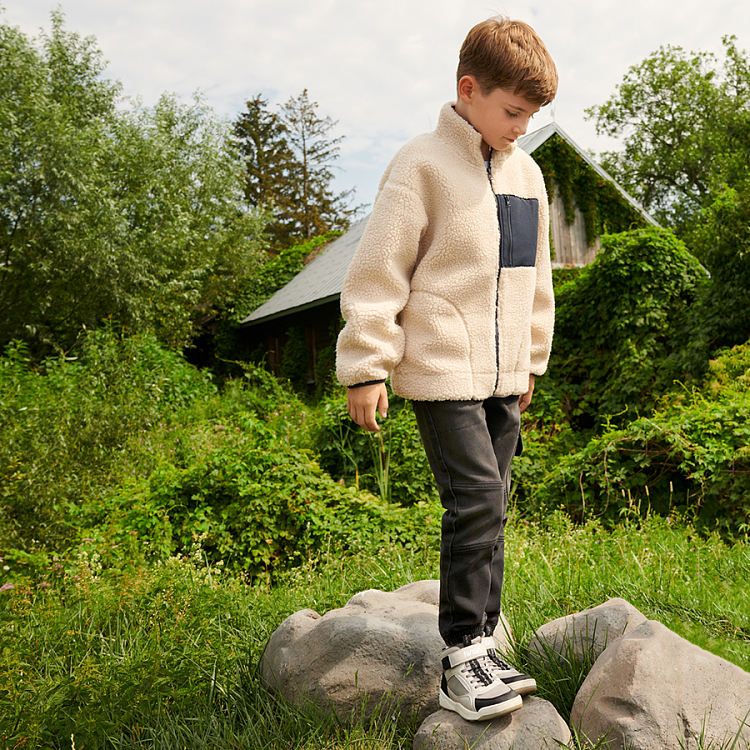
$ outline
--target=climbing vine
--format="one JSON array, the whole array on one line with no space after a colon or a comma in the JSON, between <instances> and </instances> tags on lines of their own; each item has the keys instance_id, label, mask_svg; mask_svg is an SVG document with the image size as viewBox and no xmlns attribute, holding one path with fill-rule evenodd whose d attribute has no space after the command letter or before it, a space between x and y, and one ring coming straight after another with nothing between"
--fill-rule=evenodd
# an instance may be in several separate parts
<instances>
[{"instance_id":1,"label":"climbing vine","mask_svg":"<svg viewBox=\"0 0 750 750\"><path fill-rule=\"evenodd\" d=\"M558 135L554 135L533 152L533 157L543 172L550 202L558 191L563 202L567 224L573 224L576 208L580 209L584 217L587 241L591 246L598 236L644 227L648 224L643 217L630 203L625 200L614 184L600 176L571 145Z\"/></svg>"}]
</instances>

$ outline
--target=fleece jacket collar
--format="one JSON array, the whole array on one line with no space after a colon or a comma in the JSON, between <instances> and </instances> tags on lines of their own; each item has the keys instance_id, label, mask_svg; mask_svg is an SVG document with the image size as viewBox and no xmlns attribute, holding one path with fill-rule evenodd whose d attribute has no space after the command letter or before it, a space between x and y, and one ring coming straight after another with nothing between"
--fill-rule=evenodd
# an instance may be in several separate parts
<instances>
[{"instance_id":1,"label":"fleece jacket collar","mask_svg":"<svg viewBox=\"0 0 750 750\"><path fill-rule=\"evenodd\" d=\"M481 151L482 136L473 126L455 111L455 103L449 102L442 107L435 132L437 136L450 142L454 148L462 152L467 160L484 168L484 162ZM515 143L511 143L507 148L500 151L496 150L491 150L491 168L493 172L500 169L502 164L511 157L517 147Z\"/></svg>"}]
</instances>

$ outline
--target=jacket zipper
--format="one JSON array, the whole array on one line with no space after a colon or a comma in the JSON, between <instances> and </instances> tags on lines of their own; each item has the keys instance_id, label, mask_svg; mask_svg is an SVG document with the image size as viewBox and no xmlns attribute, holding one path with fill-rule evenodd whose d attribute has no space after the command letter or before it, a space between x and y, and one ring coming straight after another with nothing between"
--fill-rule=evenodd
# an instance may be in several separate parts
<instances>
[{"instance_id":1,"label":"jacket zipper","mask_svg":"<svg viewBox=\"0 0 750 750\"><path fill-rule=\"evenodd\" d=\"M511 267L513 264L513 241L512 222L511 205L509 196L505 194L504 198L506 206L506 212L505 216L506 220L503 225L505 229L506 240L505 244L506 248L506 256L504 264L504 267Z\"/></svg>"},{"instance_id":2,"label":"jacket zipper","mask_svg":"<svg viewBox=\"0 0 750 750\"><path fill-rule=\"evenodd\" d=\"M496 283L496 292L494 321L495 329L496 380L493 390L493 396L497 389L500 377L499 332L498 314L499 312L499 293L500 275L503 267L502 248L502 240L503 236L499 210L500 209L499 196L495 193L492 181L491 163L493 152L492 148L490 148L486 170L491 190L496 204L495 209L498 225L499 236L498 259L498 269Z\"/></svg>"}]
</instances>

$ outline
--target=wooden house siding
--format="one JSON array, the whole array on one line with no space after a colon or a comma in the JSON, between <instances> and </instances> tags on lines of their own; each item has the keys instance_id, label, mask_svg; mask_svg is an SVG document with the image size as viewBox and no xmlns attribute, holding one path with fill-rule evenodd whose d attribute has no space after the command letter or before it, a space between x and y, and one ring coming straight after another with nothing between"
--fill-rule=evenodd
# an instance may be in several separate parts
<instances>
[{"instance_id":1,"label":"wooden house siding","mask_svg":"<svg viewBox=\"0 0 750 750\"><path fill-rule=\"evenodd\" d=\"M553 268L572 266L584 266L593 261L601 246L600 238L596 238L593 244L588 245L585 219L581 209L575 208L575 218L572 224L568 224L562 198L558 189L550 206L550 219L552 264Z\"/></svg>"}]
</instances>

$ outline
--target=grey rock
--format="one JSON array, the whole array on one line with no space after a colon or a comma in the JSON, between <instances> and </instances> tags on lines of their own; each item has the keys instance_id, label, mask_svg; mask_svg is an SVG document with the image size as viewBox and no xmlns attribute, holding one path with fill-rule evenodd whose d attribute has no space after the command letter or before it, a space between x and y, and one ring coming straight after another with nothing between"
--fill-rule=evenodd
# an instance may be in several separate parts
<instances>
[{"instance_id":1,"label":"grey rock","mask_svg":"<svg viewBox=\"0 0 750 750\"><path fill-rule=\"evenodd\" d=\"M457 714L442 709L426 718L415 735L413 745L414 750L488 750L540 750L547 748L558 750L569 743L571 738L570 730L551 703L537 697L526 696L522 708L507 715L490 721L468 722Z\"/></svg>"},{"instance_id":2,"label":"grey rock","mask_svg":"<svg viewBox=\"0 0 750 750\"><path fill-rule=\"evenodd\" d=\"M576 697L571 716L571 724L593 743L606 735L611 750L696 750L700 747L729 747L731 738L740 735L735 750L750 748L750 673L690 643L657 622L648 620L607 647L594 665Z\"/></svg>"},{"instance_id":3,"label":"grey rock","mask_svg":"<svg viewBox=\"0 0 750 750\"><path fill-rule=\"evenodd\" d=\"M643 614L624 599L613 598L595 607L564 617L546 623L539 628L529 642L529 656L541 666L569 666L574 661L588 670L607 646L648 619Z\"/></svg>"},{"instance_id":4,"label":"grey rock","mask_svg":"<svg viewBox=\"0 0 750 750\"><path fill-rule=\"evenodd\" d=\"M434 605L435 607L439 607L439 597L440 585L438 580L421 580L404 585L392 592L392 595L400 599L418 601Z\"/></svg>"},{"instance_id":5,"label":"grey rock","mask_svg":"<svg viewBox=\"0 0 750 750\"><path fill-rule=\"evenodd\" d=\"M272 634L261 662L261 679L266 687L281 694L294 705L314 704L325 710L333 709L343 721L355 721L363 715L367 718L377 711L397 712L406 719L411 713L423 718L438 709L438 693L442 672L439 655L444 646L437 627L439 581L418 581L388 593L372 589L356 594L343 607L321 615L309 609L292 614ZM510 646L505 634L511 632L505 620L497 628L501 647Z\"/></svg>"}]
</instances>

